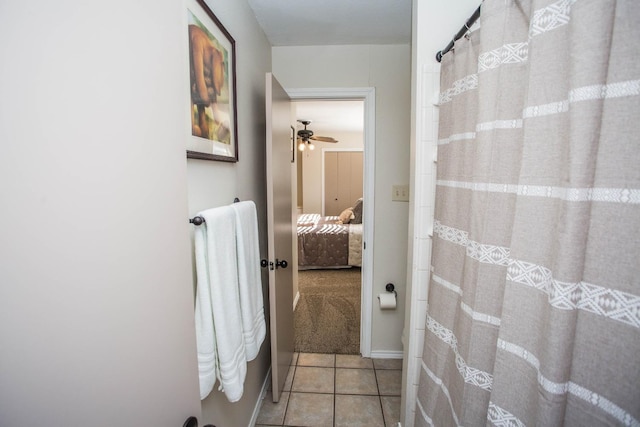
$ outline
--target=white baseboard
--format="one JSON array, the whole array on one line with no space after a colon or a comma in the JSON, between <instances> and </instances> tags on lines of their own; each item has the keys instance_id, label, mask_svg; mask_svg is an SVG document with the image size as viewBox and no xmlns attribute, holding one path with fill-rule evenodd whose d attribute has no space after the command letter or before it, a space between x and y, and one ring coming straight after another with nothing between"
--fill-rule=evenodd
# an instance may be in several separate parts
<instances>
[{"instance_id":1,"label":"white baseboard","mask_svg":"<svg viewBox=\"0 0 640 427\"><path fill-rule=\"evenodd\" d=\"M250 422L249 426L255 426L261 407L263 401L266 395L269 385L271 381L271 369L270 366L266 376L258 399L255 405L253 413Z\"/></svg>"},{"instance_id":2,"label":"white baseboard","mask_svg":"<svg viewBox=\"0 0 640 427\"><path fill-rule=\"evenodd\" d=\"M403 356L403 351L379 351L373 350L372 349L370 358L385 359L403 359L404 355Z\"/></svg>"},{"instance_id":3,"label":"white baseboard","mask_svg":"<svg viewBox=\"0 0 640 427\"><path fill-rule=\"evenodd\" d=\"M298 291L294 299L293 304L293 309L295 312L296 307L300 297L300 293Z\"/></svg>"}]
</instances>

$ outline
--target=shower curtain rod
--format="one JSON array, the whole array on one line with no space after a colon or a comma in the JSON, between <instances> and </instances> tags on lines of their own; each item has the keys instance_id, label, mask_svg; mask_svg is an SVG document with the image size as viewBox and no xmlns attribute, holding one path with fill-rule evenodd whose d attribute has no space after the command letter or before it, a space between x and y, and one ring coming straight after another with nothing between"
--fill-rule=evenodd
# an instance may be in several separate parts
<instances>
[{"instance_id":1,"label":"shower curtain rod","mask_svg":"<svg viewBox=\"0 0 640 427\"><path fill-rule=\"evenodd\" d=\"M189 223L193 224L197 226L201 225L201 224L205 223L205 219L201 216L196 216L193 218L189 219ZM240 202L240 199L236 197L235 199L234 197L234 203L236 203Z\"/></svg>"},{"instance_id":2,"label":"shower curtain rod","mask_svg":"<svg viewBox=\"0 0 640 427\"><path fill-rule=\"evenodd\" d=\"M436 60L440 63L442 59L443 55L449 52L454 46L455 42L465 35L480 16L481 4L475 11L472 15L445 48L436 54Z\"/></svg>"}]
</instances>

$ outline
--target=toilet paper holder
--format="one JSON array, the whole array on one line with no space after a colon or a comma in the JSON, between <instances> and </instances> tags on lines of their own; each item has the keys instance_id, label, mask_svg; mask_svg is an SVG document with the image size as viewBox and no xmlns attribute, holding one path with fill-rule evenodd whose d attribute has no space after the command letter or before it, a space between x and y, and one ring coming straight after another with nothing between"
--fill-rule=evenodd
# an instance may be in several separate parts
<instances>
[{"instance_id":1,"label":"toilet paper holder","mask_svg":"<svg viewBox=\"0 0 640 427\"><path fill-rule=\"evenodd\" d=\"M388 283L385 287L387 293L381 293L377 296L380 302L380 308L383 310L392 310L396 309L397 305L397 292L395 291L395 287L392 283ZM393 296L390 295L393 294Z\"/></svg>"},{"instance_id":2,"label":"toilet paper holder","mask_svg":"<svg viewBox=\"0 0 640 427\"><path fill-rule=\"evenodd\" d=\"M394 293L397 298L397 292L395 289L395 288L394 284L390 283L386 284L385 288L387 292Z\"/></svg>"}]
</instances>

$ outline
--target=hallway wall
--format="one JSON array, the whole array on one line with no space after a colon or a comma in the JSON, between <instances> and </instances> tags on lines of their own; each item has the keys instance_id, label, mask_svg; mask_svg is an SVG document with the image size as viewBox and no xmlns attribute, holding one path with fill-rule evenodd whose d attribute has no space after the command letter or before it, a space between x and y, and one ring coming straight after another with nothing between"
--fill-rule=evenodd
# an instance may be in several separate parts
<instances>
[{"instance_id":1,"label":"hallway wall","mask_svg":"<svg viewBox=\"0 0 640 427\"><path fill-rule=\"evenodd\" d=\"M183 143L186 126L185 87L188 83L183 3L170 0L111 1L107 3L37 0L0 3L0 196L0 420L1 426L180 426L190 415L200 417L188 236L186 163Z\"/></svg>"},{"instance_id":2,"label":"hallway wall","mask_svg":"<svg viewBox=\"0 0 640 427\"><path fill-rule=\"evenodd\" d=\"M266 258L267 250L266 224L265 147L266 120L265 115L265 73L271 71L271 46L256 21L255 17L246 0L207 0L207 4L236 41L237 69L238 148L239 162L231 163L191 159L187 160L188 209L191 216L204 209L231 204L236 196L241 200L253 200L257 205L262 258ZM224 394L215 387L211 394L202 402L202 425L209 423L220 426L240 426L249 424L270 365L270 353L269 336L268 334L257 358L248 363L243 397L239 402L229 403ZM266 315L268 320L268 283L267 270L263 269L263 291ZM195 266L193 276L195 290Z\"/></svg>"},{"instance_id":3,"label":"hallway wall","mask_svg":"<svg viewBox=\"0 0 640 427\"><path fill-rule=\"evenodd\" d=\"M0 2L0 77L0 192L3 202L0 218L0 425L106 426L131 425L179 426L191 415L199 417L200 425L249 425L270 363L268 337L257 359L249 364L243 399L232 405L217 391L202 403L199 398L194 319L191 226L186 220L201 209L232 203L233 197L256 201L265 253L266 201L264 183L265 73L271 69L271 49L246 1L221 0L209 3L237 42L239 164L186 159L184 140L188 133L189 79L185 3L168 0L115 1L98 5L90 2L33 0L29 2Z\"/></svg>"},{"instance_id":4,"label":"hallway wall","mask_svg":"<svg viewBox=\"0 0 640 427\"><path fill-rule=\"evenodd\" d=\"M390 354L399 356L403 348L401 340L404 319L406 268L408 203L391 201L392 184L409 184L410 94L410 45L351 45L340 46L272 47L272 57L274 74L286 89L301 88L332 88L375 87L376 103L375 193L374 252L372 299L374 303L372 321L372 352L379 355ZM376 294L382 293L387 282L394 282L399 295L397 309L382 311L377 304Z\"/></svg>"}]
</instances>

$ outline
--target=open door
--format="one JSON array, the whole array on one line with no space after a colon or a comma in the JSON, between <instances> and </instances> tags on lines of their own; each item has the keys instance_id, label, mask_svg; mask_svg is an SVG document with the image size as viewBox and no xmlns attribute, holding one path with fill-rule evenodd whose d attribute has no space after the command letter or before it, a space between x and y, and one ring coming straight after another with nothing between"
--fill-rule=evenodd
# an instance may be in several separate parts
<instances>
[{"instance_id":1,"label":"open door","mask_svg":"<svg viewBox=\"0 0 640 427\"><path fill-rule=\"evenodd\" d=\"M294 346L293 325L293 269L298 267L289 264L292 259L292 242L293 235L291 177L292 173L291 152L295 147L291 134L291 103L288 95L271 73L266 74L266 172L267 194L268 244L269 291L270 315L272 393L274 402L278 402L281 395L292 358Z\"/></svg>"}]
</instances>

